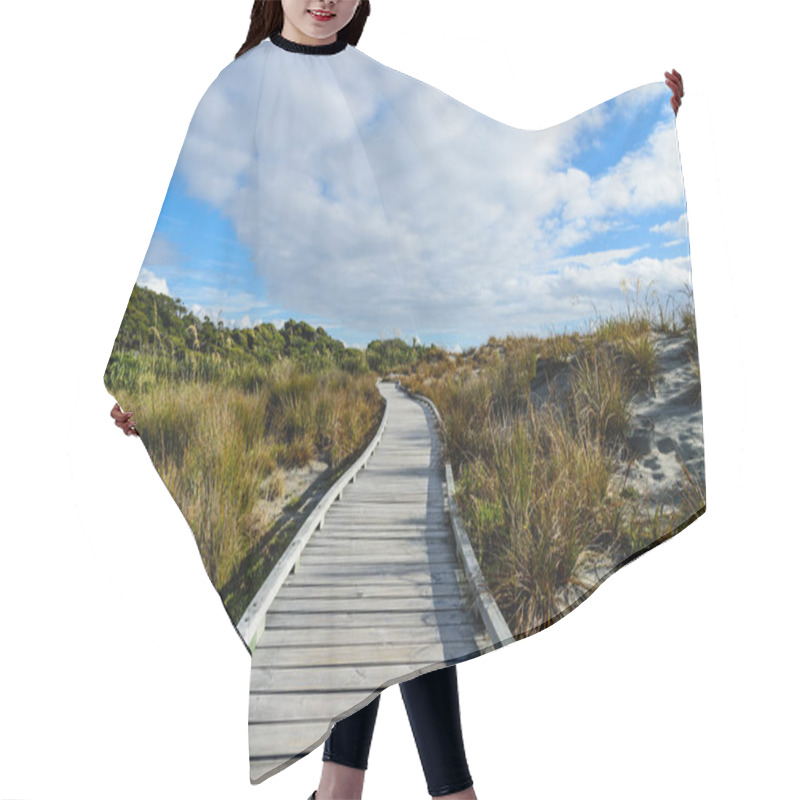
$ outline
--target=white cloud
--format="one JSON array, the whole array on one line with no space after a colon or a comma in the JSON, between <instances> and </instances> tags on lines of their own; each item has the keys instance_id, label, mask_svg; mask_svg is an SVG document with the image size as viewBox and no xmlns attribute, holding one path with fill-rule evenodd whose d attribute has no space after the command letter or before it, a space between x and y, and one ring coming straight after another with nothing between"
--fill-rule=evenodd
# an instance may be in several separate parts
<instances>
[{"instance_id":1,"label":"white cloud","mask_svg":"<svg viewBox=\"0 0 800 800\"><path fill-rule=\"evenodd\" d=\"M218 311L213 311L208 308L197 303L193 303L187 307L188 312L192 313L201 323L204 322L206 316L216 325L218 317Z\"/></svg>"},{"instance_id":2,"label":"white cloud","mask_svg":"<svg viewBox=\"0 0 800 800\"><path fill-rule=\"evenodd\" d=\"M641 108L648 105L656 99L663 99L664 104L668 104L668 98L672 96L672 92L667 86L665 82L654 82L625 92L614 99L614 111L621 114L628 119L638 113Z\"/></svg>"},{"instance_id":3,"label":"white cloud","mask_svg":"<svg viewBox=\"0 0 800 800\"><path fill-rule=\"evenodd\" d=\"M688 238L688 226L687 215L684 211L677 219L668 221L662 224L653 225L649 230L654 233L661 233L667 236L675 236L683 238ZM676 242L668 242L665 244L673 244Z\"/></svg>"},{"instance_id":4,"label":"white cloud","mask_svg":"<svg viewBox=\"0 0 800 800\"><path fill-rule=\"evenodd\" d=\"M603 267L621 260L628 259L643 248L640 247L629 247L631 248L615 249L585 253L578 256L570 256L552 259L550 263L551 268L563 266L570 264L581 264L592 268Z\"/></svg>"},{"instance_id":5,"label":"white cloud","mask_svg":"<svg viewBox=\"0 0 800 800\"><path fill-rule=\"evenodd\" d=\"M569 169L564 175L563 187L566 198L565 219L569 220L581 216L603 216L612 213L640 213L660 207L680 204L683 200L683 189L673 127L660 122L653 130L647 141L640 149L624 155L621 160L598 179L593 180L579 170Z\"/></svg>"},{"instance_id":6,"label":"white cloud","mask_svg":"<svg viewBox=\"0 0 800 800\"><path fill-rule=\"evenodd\" d=\"M337 59L297 59L266 41L223 71L198 108L178 164L192 194L216 206L251 253L264 288L263 296L225 291L223 275L194 298L203 305L237 317L263 305L264 297L297 319L326 318L336 327L373 335L380 330L433 331L479 334L497 332L498 321L513 328L572 317L587 301L619 295L619 280L638 269L671 285L679 271L685 276L686 260L638 260L622 265L638 248L623 248L565 260L562 253L607 231L630 226L630 215L681 205L683 193L673 122L657 124L642 147L626 154L597 178L570 165L587 133L599 141L625 135L625 124L636 125L636 112L667 87L652 83L546 130L528 131L507 126L408 76L384 66L356 49ZM653 232L679 236L666 225Z\"/></svg>"},{"instance_id":7,"label":"white cloud","mask_svg":"<svg viewBox=\"0 0 800 800\"><path fill-rule=\"evenodd\" d=\"M169 296L172 296L168 288L166 280L158 277L149 269L142 267L137 278L136 283L140 286L147 288L157 293Z\"/></svg>"},{"instance_id":8,"label":"white cloud","mask_svg":"<svg viewBox=\"0 0 800 800\"><path fill-rule=\"evenodd\" d=\"M156 231L151 239L150 243L143 262L144 266L149 267L165 267L172 266L178 263L180 259L180 255L176 246L167 238L158 231Z\"/></svg>"}]
</instances>

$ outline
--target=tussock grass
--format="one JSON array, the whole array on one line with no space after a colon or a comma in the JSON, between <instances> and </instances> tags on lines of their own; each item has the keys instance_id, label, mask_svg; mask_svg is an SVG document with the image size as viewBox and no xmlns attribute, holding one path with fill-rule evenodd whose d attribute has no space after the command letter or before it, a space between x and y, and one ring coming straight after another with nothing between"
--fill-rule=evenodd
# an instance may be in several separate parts
<instances>
[{"instance_id":1,"label":"tussock grass","mask_svg":"<svg viewBox=\"0 0 800 800\"><path fill-rule=\"evenodd\" d=\"M638 284L623 313L596 320L588 332L497 338L457 355L431 347L423 359L396 368L405 387L429 397L437 406L444 422L444 455L453 465L457 502L486 579L512 629L522 636L550 623L560 614L564 587L593 588L581 566L587 553L605 554L616 563L665 536L705 505L705 487L685 469L678 508L653 505L647 495L617 476L636 392L652 389L659 372L653 334L684 335L699 387L696 328L691 293L683 306L671 296L664 302ZM268 368L254 361L230 364L218 354L189 351L179 362L157 353L121 353L109 367L108 383L125 408L136 412L137 426L159 472L195 532L204 563L231 616L236 620L293 537L292 509L301 514L306 497L285 497L288 471L318 458L330 464L331 478L363 450L379 421L384 406L374 384L377 375L279 357ZM287 517L278 529L257 525L254 509L261 498L282 500ZM568 377L568 390L532 400L532 386L540 393L553 376Z\"/></svg>"},{"instance_id":2,"label":"tussock grass","mask_svg":"<svg viewBox=\"0 0 800 800\"><path fill-rule=\"evenodd\" d=\"M327 462L332 475L363 449L383 410L382 401L374 386L375 374L354 375L332 367L317 373L308 373L289 359L279 360L269 368L235 367L216 380L172 380L154 366L150 357L127 354L116 361L118 378L129 389L115 388L115 395L125 409L136 412L137 427L154 465L192 528L209 575L218 591L231 584L247 560L249 579L231 595L223 598L229 611L240 614L283 551L271 545L272 533L253 525L253 511L259 498L284 499L288 509L293 498L284 498L286 470L307 465L313 458Z\"/></svg>"},{"instance_id":3,"label":"tussock grass","mask_svg":"<svg viewBox=\"0 0 800 800\"><path fill-rule=\"evenodd\" d=\"M599 438L610 445L622 442L629 426L630 379L624 368L624 363L612 349L604 345L598 346L592 344L579 353L573 365L569 412L578 427L586 429L593 438Z\"/></svg>"},{"instance_id":4,"label":"tussock grass","mask_svg":"<svg viewBox=\"0 0 800 800\"><path fill-rule=\"evenodd\" d=\"M404 373L401 382L412 391L426 395L438 406L445 428L445 457L451 461L456 481L456 499L484 575L512 630L523 636L551 623L562 609L561 590L569 584L585 591L594 588L581 566L587 553L604 554L616 564L665 536L704 505L704 488L687 478L675 492L682 497L679 508L651 503L647 491L641 492L618 477L624 442L630 428L632 398L636 392L652 388L660 370L652 334L686 335L691 344L694 315L692 305L680 307L670 298L662 304L653 292L645 295L637 282L635 299L620 316L597 319L591 330L583 334L493 339L464 358L444 359ZM543 366L569 370L569 391L533 405L530 386L540 378Z\"/></svg>"}]
</instances>

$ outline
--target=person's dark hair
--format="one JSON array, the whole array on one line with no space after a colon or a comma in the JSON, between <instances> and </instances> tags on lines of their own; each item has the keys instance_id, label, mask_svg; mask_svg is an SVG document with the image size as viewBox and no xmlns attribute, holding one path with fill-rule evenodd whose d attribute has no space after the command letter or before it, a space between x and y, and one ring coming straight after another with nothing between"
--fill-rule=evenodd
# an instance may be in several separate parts
<instances>
[{"instance_id":1,"label":"person's dark hair","mask_svg":"<svg viewBox=\"0 0 800 800\"><path fill-rule=\"evenodd\" d=\"M236 54L235 59L259 44L274 33L282 30L284 21L282 5L280 0L255 0L251 12L251 22L247 37L244 43ZM344 38L352 47L357 44L370 11L370 5L369 0L361 0L351 20L337 33L337 40Z\"/></svg>"}]
</instances>

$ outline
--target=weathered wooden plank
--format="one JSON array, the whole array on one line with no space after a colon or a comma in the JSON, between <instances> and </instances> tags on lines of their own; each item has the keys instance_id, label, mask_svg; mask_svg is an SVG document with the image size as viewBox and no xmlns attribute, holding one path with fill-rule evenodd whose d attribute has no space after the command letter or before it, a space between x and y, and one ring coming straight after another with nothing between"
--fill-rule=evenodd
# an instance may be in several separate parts
<instances>
[{"instance_id":1,"label":"weathered wooden plank","mask_svg":"<svg viewBox=\"0 0 800 800\"><path fill-rule=\"evenodd\" d=\"M354 560L364 558L371 560L385 555L387 563L391 563L391 557L403 556L407 559L418 560L422 563L428 563L431 556L436 555L456 563L457 559L450 542L435 539L429 540L405 537L383 540L379 537L371 539L354 539L346 537L334 542L323 541L307 546L303 552L303 556L323 557L327 555Z\"/></svg>"},{"instance_id":2,"label":"weathered wooden plank","mask_svg":"<svg viewBox=\"0 0 800 800\"><path fill-rule=\"evenodd\" d=\"M300 625L304 627L335 627L350 628L354 627L383 628L416 626L421 628L426 627L437 627L443 624L461 624L469 619L463 610L454 611L445 609L441 611L431 611L409 612L404 611L390 612L353 612L305 613L300 620L295 613L274 613L267 616L265 630L272 628L291 628Z\"/></svg>"},{"instance_id":3,"label":"weathered wooden plank","mask_svg":"<svg viewBox=\"0 0 800 800\"><path fill-rule=\"evenodd\" d=\"M375 539L407 539L416 540L420 539L441 540L452 542L452 531L446 526L427 526L395 524L378 526L360 523L350 525L346 527L341 525L334 526L326 524L324 528L314 534L314 543L327 541L338 541L342 539L366 540Z\"/></svg>"},{"instance_id":4,"label":"weathered wooden plank","mask_svg":"<svg viewBox=\"0 0 800 800\"><path fill-rule=\"evenodd\" d=\"M355 504L362 507L367 512L392 514L395 508L406 509L410 506L420 508L427 506L430 513L443 514L446 510L446 504L441 504L429 499L426 495L415 497L409 494L393 494L389 495L367 492L357 497L344 497L329 508L326 517L334 512L343 515L349 514Z\"/></svg>"},{"instance_id":5,"label":"weathered wooden plank","mask_svg":"<svg viewBox=\"0 0 800 800\"><path fill-rule=\"evenodd\" d=\"M249 696L249 713L248 718L251 723L268 722L284 722L315 721L327 724L333 717L342 716L343 710L354 711L374 700L377 694L374 690L361 689L349 692L333 692L321 694L309 694L301 692L274 692L254 693Z\"/></svg>"},{"instance_id":6,"label":"weathered wooden plank","mask_svg":"<svg viewBox=\"0 0 800 800\"><path fill-rule=\"evenodd\" d=\"M461 583L455 580L443 584L439 584L435 587L431 584L394 584L380 583L364 586L354 585L286 585L279 594L279 599L346 598L356 599L364 597L372 599L417 597L422 598L441 597L462 593Z\"/></svg>"},{"instance_id":7,"label":"weathered wooden plank","mask_svg":"<svg viewBox=\"0 0 800 800\"><path fill-rule=\"evenodd\" d=\"M312 720L292 722L251 722L248 729L249 747L251 757L262 758L274 757L290 753L298 754L302 751L309 751L316 748L318 742L327 738L332 727L329 721Z\"/></svg>"},{"instance_id":8,"label":"weathered wooden plank","mask_svg":"<svg viewBox=\"0 0 800 800\"><path fill-rule=\"evenodd\" d=\"M367 665L355 670L352 666L327 666L284 669L253 667L251 671L250 692L270 691L275 692L285 691L298 692L336 692L348 689L379 689L414 677L430 667L430 661L421 663L415 663Z\"/></svg>"},{"instance_id":9,"label":"weathered wooden plank","mask_svg":"<svg viewBox=\"0 0 800 800\"><path fill-rule=\"evenodd\" d=\"M333 532L323 529L316 532L304 549L329 545L349 547L359 547L361 541L365 545L398 542L407 542L411 544L429 541L436 546L448 546L452 552L456 553L452 538L452 533L448 536L449 531L445 526L431 525L427 531L415 530L413 528L386 530L380 527L364 528L357 530L352 529L346 530L341 528Z\"/></svg>"},{"instance_id":10,"label":"weathered wooden plank","mask_svg":"<svg viewBox=\"0 0 800 800\"><path fill-rule=\"evenodd\" d=\"M390 571L394 564L447 564L456 563L456 556L452 553L435 551L422 555L410 551L402 552L370 553L355 551L351 554L347 553L336 553L309 551L304 551L297 563L296 572L315 566L320 567L342 565L346 567L372 564L383 565Z\"/></svg>"},{"instance_id":11,"label":"weathered wooden plank","mask_svg":"<svg viewBox=\"0 0 800 800\"><path fill-rule=\"evenodd\" d=\"M359 585L369 583L384 577L388 580L396 579L398 580L409 579L413 582L423 583L429 579L434 586L443 581L450 581L454 575L462 576L464 572L459 567L434 563L428 564L399 562L394 564L351 564L349 570L347 564L308 566L303 570L294 573L297 580L312 583L338 582ZM427 567L429 576L424 573Z\"/></svg>"},{"instance_id":12,"label":"weathered wooden plank","mask_svg":"<svg viewBox=\"0 0 800 800\"><path fill-rule=\"evenodd\" d=\"M426 565L417 563L412 565L394 564L389 570L389 565L352 565L342 564L321 568L309 568L302 571L293 573L287 581L291 580L292 584L303 585L331 583L362 585L366 585L384 580L388 582L401 582L406 581L411 583L437 585L441 582L451 580L453 576L463 577L463 569L454 566Z\"/></svg>"},{"instance_id":13,"label":"weathered wooden plank","mask_svg":"<svg viewBox=\"0 0 800 800\"><path fill-rule=\"evenodd\" d=\"M434 554L450 557L454 562L457 558L451 543L447 541L439 541L417 538L384 539L380 537L369 539L363 539L341 538L335 541L321 539L310 543L305 547L301 558L310 555L319 555L328 554L336 556L340 555L349 557L365 555L371 557L403 555L410 557L416 556L426 561L427 556Z\"/></svg>"},{"instance_id":14,"label":"weathered wooden plank","mask_svg":"<svg viewBox=\"0 0 800 800\"><path fill-rule=\"evenodd\" d=\"M446 513L446 504L441 504L430 500L425 496L418 498L408 495L390 495L374 494L366 492L356 498L343 498L339 501L340 505L335 504L329 508L326 518L334 512L334 516L345 516L350 514L356 504L366 512L388 516L393 515L396 509L405 512L411 507L418 509L427 507L429 515L435 514L440 515Z\"/></svg>"},{"instance_id":15,"label":"weathered wooden plank","mask_svg":"<svg viewBox=\"0 0 800 800\"><path fill-rule=\"evenodd\" d=\"M411 642L450 642L467 640L475 634L474 625L461 623L423 628L414 627L370 628L282 628L267 629L261 638L257 648L320 646L328 647L372 643L381 644Z\"/></svg>"},{"instance_id":16,"label":"weathered wooden plank","mask_svg":"<svg viewBox=\"0 0 800 800\"><path fill-rule=\"evenodd\" d=\"M271 607L271 613L295 613L299 614L349 612L355 613L372 612L406 612L427 611L464 608L465 599L460 592L447 595L437 594L431 597L396 596L384 597L347 597L343 598L331 597L326 598L312 597L306 598L277 596ZM302 626L302 619L298 618L298 623Z\"/></svg>"},{"instance_id":17,"label":"weathered wooden plank","mask_svg":"<svg viewBox=\"0 0 800 800\"><path fill-rule=\"evenodd\" d=\"M376 481L371 485L365 480L355 486L351 484L343 495L360 502L370 501L385 502L401 501L406 502L410 501L427 503L431 493L428 487L427 481L422 481L418 487L404 487L394 482L391 487L387 487L384 481Z\"/></svg>"},{"instance_id":18,"label":"weathered wooden plank","mask_svg":"<svg viewBox=\"0 0 800 800\"><path fill-rule=\"evenodd\" d=\"M373 509L362 506L350 508L346 511L336 510L332 507L327 513L323 522L323 530L326 523L330 523L339 526L345 526L353 523L370 524L376 527L392 524L443 526L447 523L448 517L444 510L432 511L421 511L416 503L391 510L377 504Z\"/></svg>"},{"instance_id":19,"label":"weathered wooden plank","mask_svg":"<svg viewBox=\"0 0 800 800\"><path fill-rule=\"evenodd\" d=\"M425 510L420 503L413 502L403 503L399 502L395 503L385 502L370 504L363 502L340 507L332 506L325 515L325 521L346 524L349 519L355 522L363 522L372 520L377 524L393 523L398 524L438 524L443 525L447 519L447 514L444 505L440 508L429 507Z\"/></svg>"},{"instance_id":20,"label":"weathered wooden plank","mask_svg":"<svg viewBox=\"0 0 800 800\"><path fill-rule=\"evenodd\" d=\"M349 647L259 648L253 652L252 665L259 667L280 668L341 665L349 665L360 668L367 665L404 663L408 660L429 663L434 663L454 657L470 655L477 650L475 639L445 642L436 642L356 645Z\"/></svg>"},{"instance_id":21,"label":"weathered wooden plank","mask_svg":"<svg viewBox=\"0 0 800 800\"><path fill-rule=\"evenodd\" d=\"M431 596L441 591L446 594L462 589L464 584L463 574L456 570L449 570L447 575L436 581L420 572L420 580L403 578L382 580L380 575L369 577L356 581L346 574L342 574L337 578L321 575L295 574L284 590L295 589L300 592L307 590L323 593L326 589L333 589L335 597L338 590L342 590L342 596Z\"/></svg>"}]
</instances>

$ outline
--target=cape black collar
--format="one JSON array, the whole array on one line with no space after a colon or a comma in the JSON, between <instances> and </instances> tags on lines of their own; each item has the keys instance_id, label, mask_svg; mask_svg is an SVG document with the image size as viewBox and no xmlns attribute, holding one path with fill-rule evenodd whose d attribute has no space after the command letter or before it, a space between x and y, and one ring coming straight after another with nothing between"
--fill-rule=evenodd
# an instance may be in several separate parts
<instances>
[{"instance_id":1,"label":"cape black collar","mask_svg":"<svg viewBox=\"0 0 800 800\"><path fill-rule=\"evenodd\" d=\"M316 55L327 55L337 53L345 49L348 44L346 38L337 38L337 40L331 43L319 45L311 45L298 43L282 36L280 32L275 32L270 37L270 41L277 46L288 51Z\"/></svg>"}]
</instances>

